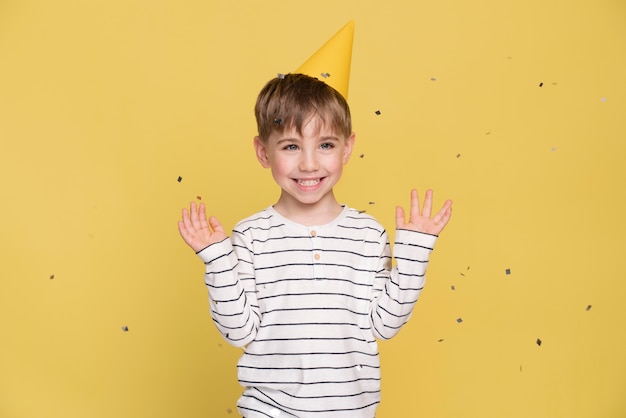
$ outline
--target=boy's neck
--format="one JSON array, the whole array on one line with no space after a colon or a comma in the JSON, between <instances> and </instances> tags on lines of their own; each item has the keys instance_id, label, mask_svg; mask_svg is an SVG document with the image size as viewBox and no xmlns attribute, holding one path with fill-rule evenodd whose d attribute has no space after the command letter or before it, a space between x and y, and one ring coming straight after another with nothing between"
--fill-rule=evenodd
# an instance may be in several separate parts
<instances>
[{"instance_id":1,"label":"boy's neck","mask_svg":"<svg viewBox=\"0 0 626 418\"><path fill-rule=\"evenodd\" d=\"M334 220L343 211L343 206L339 204L333 196L328 196L328 198L314 204L304 204L281 195L280 199L273 207L280 215L292 221L305 226L316 226L328 224Z\"/></svg>"}]
</instances>

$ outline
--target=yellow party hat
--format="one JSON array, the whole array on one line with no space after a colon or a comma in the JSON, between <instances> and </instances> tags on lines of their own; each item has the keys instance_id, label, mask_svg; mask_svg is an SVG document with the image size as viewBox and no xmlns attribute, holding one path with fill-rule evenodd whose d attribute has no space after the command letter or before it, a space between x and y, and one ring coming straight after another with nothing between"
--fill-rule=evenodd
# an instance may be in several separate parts
<instances>
[{"instance_id":1,"label":"yellow party hat","mask_svg":"<svg viewBox=\"0 0 626 418\"><path fill-rule=\"evenodd\" d=\"M352 20L343 27L303 64L296 71L296 73L302 73L322 80L342 94L347 100L348 94L352 49L354 33L354 21Z\"/></svg>"}]
</instances>

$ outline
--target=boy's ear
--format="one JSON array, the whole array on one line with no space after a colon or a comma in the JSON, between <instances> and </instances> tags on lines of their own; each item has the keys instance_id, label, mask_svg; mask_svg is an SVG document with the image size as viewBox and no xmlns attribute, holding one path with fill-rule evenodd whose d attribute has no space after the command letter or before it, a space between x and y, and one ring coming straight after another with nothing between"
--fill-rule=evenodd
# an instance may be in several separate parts
<instances>
[{"instance_id":1,"label":"boy's ear","mask_svg":"<svg viewBox=\"0 0 626 418\"><path fill-rule=\"evenodd\" d=\"M257 158L261 164L265 169L270 167L269 157L268 159L266 147L264 143L259 136L254 136L254 146Z\"/></svg>"},{"instance_id":2,"label":"boy's ear","mask_svg":"<svg viewBox=\"0 0 626 418\"><path fill-rule=\"evenodd\" d=\"M353 131L350 136L346 139L344 152L344 156L343 163L346 164L349 160L353 150L356 137L355 133Z\"/></svg>"}]
</instances>

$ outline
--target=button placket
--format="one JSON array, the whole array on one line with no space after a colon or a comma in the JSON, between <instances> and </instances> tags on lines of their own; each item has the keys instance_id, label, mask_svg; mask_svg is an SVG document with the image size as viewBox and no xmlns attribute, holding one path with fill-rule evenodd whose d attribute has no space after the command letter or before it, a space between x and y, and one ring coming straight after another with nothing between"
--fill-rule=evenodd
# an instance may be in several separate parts
<instances>
[{"instance_id":1,"label":"button placket","mask_svg":"<svg viewBox=\"0 0 626 418\"><path fill-rule=\"evenodd\" d=\"M311 245L312 250L313 266L313 272L316 282L320 280L322 276L322 266L318 263L321 259L321 252L318 248L318 238L317 240L318 234L316 229L310 229L309 232L312 242L312 247Z\"/></svg>"}]
</instances>

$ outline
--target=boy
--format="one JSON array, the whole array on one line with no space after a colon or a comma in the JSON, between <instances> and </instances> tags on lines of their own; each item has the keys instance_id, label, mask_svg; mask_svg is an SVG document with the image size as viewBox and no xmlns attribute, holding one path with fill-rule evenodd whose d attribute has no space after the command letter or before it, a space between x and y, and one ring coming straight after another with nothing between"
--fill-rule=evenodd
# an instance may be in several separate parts
<instances>
[{"instance_id":1,"label":"boy","mask_svg":"<svg viewBox=\"0 0 626 418\"><path fill-rule=\"evenodd\" d=\"M425 269L436 238L451 217L451 201L446 201L441 210L431 219L432 192L427 190L422 210L415 189L411 193L411 207L408 221L401 207L396 208L396 236L394 251L397 267L391 268L390 244L384 229L373 217L338 203L332 191L353 151L355 135L351 130L351 115L345 99L335 90L321 81L301 74L290 74L269 81L258 96L255 111L259 134L253 139L256 155L262 166L269 169L282 192L276 204L239 222L229 238L218 220L212 216L207 219L204 204L185 209L178 225L181 236L206 264L205 281L209 291L211 314L216 326L228 342L245 349L238 363L238 380L245 389L238 403L239 412L246 418L269 417L374 417L380 398L380 376L377 340L392 338L409 318L423 286Z\"/></svg>"}]
</instances>

